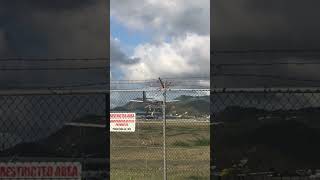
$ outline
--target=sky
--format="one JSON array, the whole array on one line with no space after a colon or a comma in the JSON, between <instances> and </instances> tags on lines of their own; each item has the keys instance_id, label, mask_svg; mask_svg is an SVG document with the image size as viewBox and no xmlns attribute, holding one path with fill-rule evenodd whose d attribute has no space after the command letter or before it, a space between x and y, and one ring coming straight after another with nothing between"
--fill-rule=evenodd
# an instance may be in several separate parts
<instances>
[{"instance_id":1,"label":"sky","mask_svg":"<svg viewBox=\"0 0 320 180\"><path fill-rule=\"evenodd\" d=\"M101 82L108 82L109 50L109 3L105 0L61 0L57 1L53 0L29 0L25 1L17 0L0 0L0 89L17 88L29 88L36 89L40 87L44 88L54 86L63 87L68 86L88 84L95 84ZM4 141L9 144L12 137L19 141L42 137L58 130L67 121L73 120L86 114L105 114L105 95L97 95L79 96L75 95L69 96L0 96L0 102L1 106L0 111L1 116L0 125L0 131L5 132L0 140L0 143ZM28 69L33 68L69 68L87 67L102 67L105 69L93 70L57 70L51 71L46 70L22 71L4 71L5 68ZM39 61L35 62L30 60L39 59L48 59L62 58L66 59L91 58L106 58L106 60L100 61ZM11 59L8 61L1 61L9 58L24 58L25 61L16 61Z\"/></svg>"},{"instance_id":2,"label":"sky","mask_svg":"<svg viewBox=\"0 0 320 180\"><path fill-rule=\"evenodd\" d=\"M76 2L69 0L58 1L44 0L30 0L22 2L18 0L0 0L0 58L49 58L53 59L58 58L109 58L109 22L109 5L108 1L102 0L77 0ZM0 71L0 88L36 87L57 86L73 85L103 82L108 80L107 68L100 70L82 70L50 71ZM107 67L109 63L108 59L103 62L72 61L32 62L28 60L24 61L0 61L0 68L27 68L48 67L53 68L70 67L74 68L81 67Z\"/></svg>"},{"instance_id":3,"label":"sky","mask_svg":"<svg viewBox=\"0 0 320 180\"><path fill-rule=\"evenodd\" d=\"M210 0L200 0L196 1L190 0L165 0L161 1L155 0L111 0L110 7L110 23L111 33L110 42L111 80L135 80L156 79L159 77L172 77L176 78L189 77L209 77L210 71ZM208 88L209 81L203 82Z\"/></svg>"},{"instance_id":4,"label":"sky","mask_svg":"<svg viewBox=\"0 0 320 180\"><path fill-rule=\"evenodd\" d=\"M16 0L0 0L0 58L15 57L46 58L83 58L110 57L112 69L112 79L147 79L161 77L179 77L208 76L210 71L209 63L262 62L297 61L301 62L314 61L320 62L320 53L295 53L243 55L218 55L210 57L209 52L214 50L269 49L320 49L320 24L316 22L320 15L318 9L320 2L316 0L303 1L299 0L266 1L248 0L216 0L211 2L207 0L110 0L110 18L108 2L104 0L79 0L75 3L71 0L58 1L44 0L30 0L23 2ZM108 72L101 70L87 70L85 71L0 71L0 88L11 86L40 85L39 86L69 84L94 83L108 80ZM233 73L260 74L269 74L306 79L317 80L319 76L319 65L308 65L300 66L292 65L287 65L268 67L260 67L224 68L222 72ZM305 86L319 86L319 82L300 82L275 79L239 77L212 78L211 85L220 87ZM12 62L0 62L0 67L59 67L108 66L110 62L56 62L48 63ZM110 43L110 55L108 45Z\"/></svg>"},{"instance_id":5,"label":"sky","mask_svg":"<svg viewBox=\"0 0 320 180\"><path fill-rule=\"evenodd\" d=\"M319 9L320 1L312 0L305 1L297 0L265 1L253 0L216 0L212 2L211 35L211 64L228 63L242 63L246 62L261 63L292 62L320 62L320 53L272 53L240 54L217 54L213 55L213 51L226 50L274 49L278 50L285 49L320 49L320 24L316 22L320 15ZM273 75L276 78L262 78L234 75L236 76L211 76L211 85L214 87L241 87L245 88L252 87L306 87L315 86L319 87L320 83L319 79L320 75L319 71L320 65L311 64L307 65L300 65L291 64L287 65L267 66L258 66L226 67L218 71L229 74ZM288 79L300 79L299 81ZM311 81L300 81L301 80L313 80ZM282 79L276 76L284 77Z\"/></svg>"}]
</instances>

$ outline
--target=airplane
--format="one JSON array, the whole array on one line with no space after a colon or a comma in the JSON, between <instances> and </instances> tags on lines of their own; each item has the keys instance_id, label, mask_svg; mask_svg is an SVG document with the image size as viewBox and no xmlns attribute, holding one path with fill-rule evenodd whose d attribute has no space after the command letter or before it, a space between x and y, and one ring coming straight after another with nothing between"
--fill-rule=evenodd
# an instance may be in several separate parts
<instances>
[{"instance_id":1,"label":"airplane","mask_svg":"<svg viewBox=\"0 0 320 180\"><path fill-rule=\"evenodd\" d=\"M143 91L143 97L141 98L134 99L129 101L131 102L146 103L160 103L164 102L162 100L158 100L154 98L148 98L146 97L146 93L147 92ZM180 100L166 100L167 103L170 102L168 103L173 102L177 102Z\"/></svg>"},{"instance_id":2,"label":"airplane","mask_svg":"<svg viewBox=\"0 0 320 180\"><path fill-rule=\"evenodd\" d=\"M152 119L159 118L159 117L161 114L161 108L162 108L160 104L164 101L160 100L158 100L154 98L148 98L146 97L146 93L147 92L143 91L143 95L142 98L140 98L134 99L129 101L131 102L144 103L145 105L145 118L148 119ZM167 100L166 102L168 103L173 102L177 102L180 100Z\"/></svg>"}]
</instances>

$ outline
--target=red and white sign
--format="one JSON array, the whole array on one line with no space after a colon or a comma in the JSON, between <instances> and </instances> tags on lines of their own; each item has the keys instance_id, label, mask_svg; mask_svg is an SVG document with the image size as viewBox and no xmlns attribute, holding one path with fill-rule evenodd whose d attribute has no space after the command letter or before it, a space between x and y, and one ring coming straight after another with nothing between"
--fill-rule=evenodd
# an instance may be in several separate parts
<instances>
[{"instance_id":1,"label":"red and white sign","mask_svg":"<svg viewBox=\"0 0 320 180\"><path fill-rule=\"evenodd\" d=\"M136 114L134 113L110 113L110 131L113 132L134 132L135 130L136 118Z\"/></svg>"},{"instance_id":2,"label":"red and white sign","mask_svg":"<svg viewBox=\"0 0 320 180\"><path fill-rule=\"evenodd\" d=\"M36 179L34 180L41 179L50 179L81 180L81 164L76 162L49 162L51 163L43 162L27 162L25 163L0 163L0 179Z\"/></svg>"}]
</instances>

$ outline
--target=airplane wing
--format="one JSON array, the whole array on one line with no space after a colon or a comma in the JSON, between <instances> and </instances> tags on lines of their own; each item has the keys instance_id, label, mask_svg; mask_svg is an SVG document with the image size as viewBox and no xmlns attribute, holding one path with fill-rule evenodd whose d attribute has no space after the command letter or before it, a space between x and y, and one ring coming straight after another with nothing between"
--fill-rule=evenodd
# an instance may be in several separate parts
<instances>
[{"instance_id":1,"label":"airplane wing","mask_svg":"<svg viewBox=\"0 0 320 180\"><path fill-rule=\"evenodd\" d=\"M169 100L165 101L170 103L171 102L179 102L181 100Z\"/></svg>"},{"instance_id":2,"label":"airplane wing","mask_svg":"<svg viewBox=\"0 0 320 180\"><path fill-rule=\"evenodd\" d=\"M130 100L130 102L140 102L141 103L145 101L140 100Z\"/></svg>"},{"instance_id":3,"label":"airplane wing","mask_svg":"<svg viewBox=\"0 0 320 180\"><path fill-rule=\"evenodd\" d=\"M69 122L71 123L65 123L65 125L70 126L80 127L84 127L99 128L104 128L107 126L103 124L84 123L79 123L73 122L75 123Z\"/></svg>"},{"instance_id":4,"label":"airplane wing","mask_svg":"<svg viewBox=\"0 0 320 180\"><path fill-rule=\"evenodd\" d=\"M161 100L157 100L153 98L147 98L146 101L141 100L137 99L130 100L130 102L135 102L144 103L142 102L156 103L163 102ZM166 102L170 103L171 102L177 102L181 100L167 100Z\"/></svg>"},{"instance_id":5,"label":"airplane wing","mask_svg":"<svg viewBox=\"0 0 320 180\"><path fill-rule=\"evenodd\" d=\"M181 100L168 100L166 102L168 103L173 102L177 102ZM156 103L160 103L164 101L160 100L153 100L152 102Z\"/></svg>"}]
</instances>

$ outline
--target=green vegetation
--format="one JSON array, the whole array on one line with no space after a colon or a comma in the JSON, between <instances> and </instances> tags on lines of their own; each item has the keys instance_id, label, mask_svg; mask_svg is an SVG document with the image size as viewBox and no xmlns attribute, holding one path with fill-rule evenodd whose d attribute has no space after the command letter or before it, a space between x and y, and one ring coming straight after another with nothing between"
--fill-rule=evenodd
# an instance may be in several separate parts
<instances>
[{"instance_id":1,"label":"green vegetation","mask_svg":"<svg viewBox=\"0 0 320 180\"><path fill-rule=\"evenodd\" d=\"M162 179L163 158L162 133L162 122L154 123L143 122L145 123L138 123L136 127L136 132L132 133L111 133L111 179L122 180L130 179L135 180L155 180ZM189 179L209 179L210 171L210 149L209 124L207 123L185 122L168 122L167 137L167 153L168 175L168 179L182 180Z\"/></svg>"},{"instance_id":2,"label":"green vegetation","mask_svg":"<svg viewBox=\"0 0 320 180\"><path fill-rule=\"evenodd\" d=\"M188 147L205 146L210 146L210 140L209 138L201 137L197 137L192 140L187 142L185 141L179 140L175 141L172 145L174 146L181 147Z\"/></svg>"},{"instance_id":3,"label":"green vegetation","mask_svg":"<svg viewBox=\"0 0 320 180\"><path fill-rule=\"evenodd\" d=\"M208 138L203 137L199 138L195 138L197 139L193 141L195 146L210 146L210 139Z\"/></svg>"},{"instance_id":4,"label":"green vegetation","mask_svg":"<svg viewBox=\"0 0 320 180\"><path fill-rule=\"evenodd\" d=\"M174 146L183 147L188 147L192 146L188 143L183 141L181 141L180 140L173 143Z\"/></svg>"},{"instance_id":5,"label":"green vegetation","mask_svg":"<svg viewBox=\"0 0 320 180\"><path fill-rule=\"evenodd\" d=\"M159 170L145 170L133 169L129 171L120 170L122 171L114 170L112 170L110 179L115 180L162 180L163 178L163 172ZM169 170L168 175L168 179L181 180L207 180L209 179L209 175L202 174L195 171L181 171L177 173L175 172L170 172Z\"/></svg>"}]
</instances>

